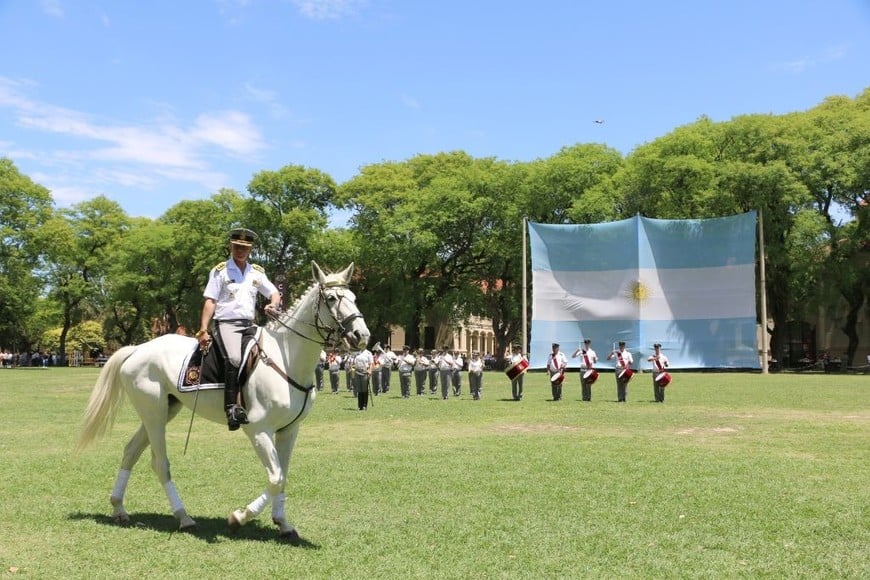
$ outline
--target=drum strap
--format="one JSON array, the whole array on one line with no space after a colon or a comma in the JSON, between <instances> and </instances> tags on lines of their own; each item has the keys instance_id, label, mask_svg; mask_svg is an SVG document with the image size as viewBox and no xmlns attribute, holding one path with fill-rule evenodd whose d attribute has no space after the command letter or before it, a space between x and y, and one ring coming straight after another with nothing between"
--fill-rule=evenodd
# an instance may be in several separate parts
<instances>
[{"instance_id":1,"label":"drum strap","mask_svg":"<svg viewBox=\"0 0 870 580\"><path fill-rule=\"evenodd\" d=\"M621 352L617 351L616 353L618 361L621 367L626 368L626 364Z\"/></svg>"},{"instance_id":2,"label":"drum strap","mask_svg":"<svg viewBox=\"0 0 870 580\"><path fill-rule=\"evenodd\" d=\"M587 369L592 369L591 364L587 353L585 352L584 351L583 356L584 362Z\"/></svg>"},{"instance_id":3,"label":"drum strap","mask_svg":"<svg viewBox=\"0 0 870 580\"><path fill-rule=\"evenodd\" d=\"M657 357L656 359L655 357L654 362L659 372L663 372L664 370L665 369Z\"/></svg>"}]
</instances>

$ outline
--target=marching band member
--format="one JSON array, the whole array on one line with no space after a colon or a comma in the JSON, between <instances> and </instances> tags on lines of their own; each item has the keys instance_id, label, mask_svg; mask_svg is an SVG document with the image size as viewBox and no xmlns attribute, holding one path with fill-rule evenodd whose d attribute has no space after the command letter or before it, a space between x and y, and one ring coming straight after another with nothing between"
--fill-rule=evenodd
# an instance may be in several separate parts
<instances>
[{"instance_id":1,"label":"marching band member","mask_svg":"<svg viewBox=\"0 0 870 580\"><path fill-rule=\"evenodd\" d=\"M382 360L383 350L379 342L371 349L373 360L371 376L372 389L375 396L378 396L382 389Z\"/></svg>"},{"instance_id":2,"label":"marching band member","mask_svg":"<svg viewBox=\"0 0 870 580\"><path fill-rule=\"evenodd\" d=\"M353 362L358 351L350 351L343 361L343 367L345 371L346 386L347 392L354 392L353 377Z\"/></svg>"},{"instance_id":3,"label":"marching band member","mask_svg":"<svg viewBox=\"0 0 870 580\"><path fill-rule=\"evenodd\" d=\"M396 353L392 351L391 346L387 345L384 351L381 355L381 377L382 390L385 394L390 390L391 376L392 369L396 366L399 358Z\"/></svg>"},{"instance_id":4,"label":"marching band member","mask_svg":"<svg viewBox=\"0 0 870 580\"><path fill-rule=\"evenodd\" d=\"M591 401L591 387L597 377L596 373L594 378L590 377L587 380L586 375L589 370L594 370L594 365L599 361L596 353L591 347L591 339L586 338L582 347L580 347L572 354L572 358L576 358L579 354L581 358L580 374L581 392L582 401Z\"/></svg>"},{"instance_id":5,"label":"marching band member","mask_svg":"<svg viewBox=\"0 0 870 580\"><path fill-rule=\"evenodd\" d=\"M459 350L453 352L453 370L451 379L454 396L459 397L461 393L462 377L462 372L464 365L464 360Z\"/></svg>"},{"instance_id":6,"label":"marching band member","mask_svg":"<svg viewBox=\"0 0 870 580\"><path fill-rule=\"evenodd\" d=\"M468 365L469 385L473 400L480 400L482 389L482 381L484 365L484 362L478 351L473 351L470 359Z\"/></svg>"},{"instance_id":7,"label":"marching band member","mask_svg":"<svg viewBox=\"0 0 870 580\"><path fill-rule=\"evenodd\" d=\"M341 365L342 365L342 358L338 347L334 347L332 351L327 356L326 364L329 374L331 389L332 394L338 394L339 389Z\"/></svg>"},{"instance_id":8,"label":"marching band member","mask_svg":"<svg viewBox=\"0 0 870 580\"><path fill-rule=\"evenodd\" d=\"M549 375L553 400L559 402L562 398L562 384L564 377L564 372L567 365L567 359L564 353L560 352L560 345L557 343L553 343L551 352L548 358L547 368Z\"/></svg>"},{"instance_id":9,"label":"marching band member","mask_svg":"<svg viewBox=\"0 0 870 580\"><path fill-rule=\"evenodd\" d=\"M661 352L661 343L654 343L654 354L647 359L649 361L653 363L654 367L652 375L653 375L654 398L656 402L663 403L665 396L665 387L670 381L670 375L664 371L669 365L669 361L667 356Z\"/></svg>"},{"instance_id":10,"label":"marching band member","mask_svg":"<svg viewBox=\"0 0 870 580\"><path fill-rule=\"evenodd\" d=\"M353 376L354 388L358 403L359 410L367 410L369 394L369 382L374 366L373 353L364 347L353 359Z\"/></svg>"},{"instance_id":11,"label":"marching band member","mask_svg":"<svg viewBox=\"0 0 870 580\"><path fill-rule=\"evenodd\" d=\"M430 394L435 395L437 391L439 368L439 362L438 358L440 354L437 349L432 349L429 361L428 375Z\"/></svg>"},{"instance_id":12,"label":"marching band member","mask_svg":"<svg viewBox=\"0 0 870 580\"><path fill-rule=\"evenodd\" d=\"M631 353L625 349L625 341L618 341L618 349L614 349L607 357L607 361L616 358L615 369L615 373L617 385L617 398L618 402L626 402L627 392L627 386L633 375L631 368L633 361L633 357Z\"/></svg>"},{"instance_id":13,"label":"marching band member","mask_svg":"<svg viewBox=\"0 0 870 580\"><path fill-rule=\"evenodd\" d=\"M411 378L411 374L414 368L414 357L410 355L410 347L406 345L403 347L401 355L397 357L398 365L398 370L400 382L400 386L402 397L406 399L410 397Z\"/></svg>"},{"instance_id":14,"label":"marching band member","mask_svg":"<svg viewBox=\"0 0 870 580\"><path fill-rule=\"evenodd\" d=\"M523 397L523 381L525 373L522 373L511 380L512 396L515 401L520 401ZM512 349L513 351L509 361L509 365L514 365L523 359L522 348L520 344L515 344Z\"/></svg>"},{"instance_id":15,"label":"marching band member","mask_svg":"<svg viewBox=\"0 0 870 580\"><path fill-rule=\"evenodd\" d=\"M430 363L429 359L425 357L423 349L418 348L415 352L414 375L417 394L419 396L423 396L425 392L425 385Z\"/></svg>"},{"instance_id":16,"label":"marching band member","mask_svg":"<svg viewBox=\"0 0 870 580\"><path fill-rule=\"evenodd\" d=\"M321 350L319 359L317 364L315 368L315 381L316 387L318 391L322 391L324 384L324 369L326 365L327 353L323 350Z\"/></svg>"},{"instance_id":17,"label":"marching band member","mask_svg":"<svg viewBox=\"0 0 870 580\"><path fill-rule=\"evenodd\" d=\"M449 396L450 387L452 383L453 366L454 360L446 345L438 358L439 371L442 395L442 399L447 400Z\"/></svg>"}]
</instances>

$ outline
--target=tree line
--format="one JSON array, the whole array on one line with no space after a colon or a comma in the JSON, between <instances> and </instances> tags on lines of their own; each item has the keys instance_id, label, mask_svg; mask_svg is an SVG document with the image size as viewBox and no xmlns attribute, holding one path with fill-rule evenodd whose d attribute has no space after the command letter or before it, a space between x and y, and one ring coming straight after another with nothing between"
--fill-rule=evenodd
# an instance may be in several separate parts
<instances>
[{"instance_id":1,"label":"tree line","mask_svg":"<svg viewBox=\"0 0 870 580\"><path fill-rule=\"evenodd\" d=\"M459 150L367 165L343 185L318 169L295 165L255 173L244 193L224 188L205 199L180 201L156 219L128 216L117 202L102 195L67 208L56 208L49 190L21 174L10 159L0 160L0 348L70 350L66 342L78 334L94 341L93 323L101 324L103 341L111 345L133 344L183 326L196 328L207 271L227 256L227 231L240 224L261 234L254 258L291 299L310 285L310 260L332 269L356 262L355 290L375 338L388 337L390 324L405 327L410 346L422 345L421 323L456 322L476 314L491 320L499 356L521 332L523 218L542 223L599 223L639 215L664 219L712 218L755 210L763 211L771 349L781 353L787 323L806 319L823 309L848 338L847 363L852 366L858 347L857 323L870 289L870 87L857 97L833 96L807 111L778 115L744 115L719 123L703 117L624 155L604 144L584 143L565 147L550 157L523 162L473 157ZM348 227L329 227L329 215L338 208L350 212Z\"/></svg>"}]
</instances>

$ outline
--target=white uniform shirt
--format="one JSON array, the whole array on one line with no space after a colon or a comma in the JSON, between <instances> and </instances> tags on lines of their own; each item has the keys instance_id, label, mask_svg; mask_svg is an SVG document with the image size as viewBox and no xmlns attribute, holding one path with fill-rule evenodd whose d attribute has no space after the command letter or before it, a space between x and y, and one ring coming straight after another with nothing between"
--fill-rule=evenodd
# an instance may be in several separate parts
<instances>
[{"instance_id":1,"label":"white uniform shirt","mask_svg":"<svg viewBox=\"0 0 870 580\"><path fill-rule=\"evenodd\" d=\"M620 354L625 364L624 367L629 369L633 364L633 358L631 353L627 349L623 351L617 350L613 352L613 357L612 357L615 362L615 369L622 369L623 365L620 362L619 358Z\"/></svg>"},{"instance_id":2,"label":"white uniform shirt","mask_svg":"<svg viewBox=\"0 0 870 580\"><path fill-rule=\"evenodd\" d=\"M462 369L464 365L464 361L461 355L456 355L458 356L454 357L453 364L453 370L462 370Z\"/></svg>"},{"instance_id":3,"label":"white uniform shirt","mask_svg":"<svg viewBox=\"0 0 870 580\"><path fill-rule=\"evenodd\" d=\"M369 350L365 349L354 357L353 363L356 370L360 372L368 373L371 365L373 361L373 355Z\"/></svg>"},{"instance_id":4,"label":"white uniform shirt","mask_svg":"<svg viewBox=\"0 0 870 580\"><path fill-rule=\"evenodd\" d=\"M247 263L243 273L232 259L218 265L211 270L203 296L216 301L214 316L215 320L254 320L256 309L256 296L258 292L268 298L278 290L270 281L261 267Z\"/></svg>"},{"instance_id":5,"label":"white uniform shirt","mask_svg":"<svg viewBox=\"0 0 870 580\"><path fill-rule=\"evenodd\" d=\"M468 371L472 373L476 373L478 374L482 372L484 367L484 361L479 357L472 357L468 363Z\"/></svg>"},{"instance_id":6,"label":"white uniform shirt","mask_svg":"<svg viewBox=\"0 0 870 580\"><path fill-rule=\"evenodd\" d=\"M548 363L547 367L550 372L556 372L566 367L567 365L567 359L564 353L560 349L555 355L551 352L548 359Z\"/></svg>"},{"instance_id":7,"label":"white uniform shirt","mask_svg":"<svg viewBox=\"0 0 870 580\"><path fill-rule=\"evenodd\" d=\"M405 355L401 356L401 357L397 356L398 362L398 371L401 373L410 373L414 368L414 364L408 363L405 359Z\"/></svg>"},{"instance_id":8,"label":"white uniform shirt","mask_svg":"<svg viewBox=\"0 0 870 580\"><path fill-rule=\"evenodd\" d=\"M591 348L585 350L585 357L581 348L580 354L576 355L580 358L580 369L591 369L598 362L598 358L596 352ZM589 363L587 366L587 359Z\"/></svg>"},{"instance_id":9,"label":"white uniform shirt","mask_svg":"<svg viewBox=\"0 0 870 580\"><path fill-rule=\"evenodd\" d=\"M448 353L445 353L440 356L439 361L439 369L443 371L453 370L453 364L454 360L452 355Z\"/></svg>"},{"instance_id":10,"label":"white uniform shirt","mask_svg":"<svg viewBox=\"0 0 870 580\"><path fill-rule=\"evenodd\" d=\"M654 373L659 373L664 371L668 367L669 363L668 357L663 353L658 356L658 361L662 367L660 369L655 360L650 361L653 366Z\"/></svg>"}]
</instances>

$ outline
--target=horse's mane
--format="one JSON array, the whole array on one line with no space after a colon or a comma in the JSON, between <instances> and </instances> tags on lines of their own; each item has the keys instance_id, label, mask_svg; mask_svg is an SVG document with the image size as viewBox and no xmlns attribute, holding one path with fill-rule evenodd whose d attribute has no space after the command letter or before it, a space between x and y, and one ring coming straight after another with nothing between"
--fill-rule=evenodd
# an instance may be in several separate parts
<instances>
[{"instance_id":1,"label":"horse's mane","mask_svg":"<svg viewBox=\"0 0 870 580\"><path fill-rule=\"evenodd\" d=\"M315 281L296 299L288 309L283 312L275 319L269 320L266 325L266 328L271 331L279 331L286 330L289 324L296 316L297 312L301 305L309 296L312 293L320 289L320 283ZM342 278L336 273L330 273L326 275L324 286L326 287L342 285L346 284Z\"/></svg>"},{"instance_id":2,"label":"horse's mane","mask_svg":"<svg viewBox=\"0 0 870 580\"><path fill-rule=\"evenodd\" d=\"M302 303L319 285L317 282L314 282L295 300L289 308L281 313L274 319L269 320L266 325L266 328L271 331L281 331L287 329L287 325L295 316Z\"/></svg>"}]
</instances>

